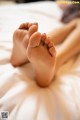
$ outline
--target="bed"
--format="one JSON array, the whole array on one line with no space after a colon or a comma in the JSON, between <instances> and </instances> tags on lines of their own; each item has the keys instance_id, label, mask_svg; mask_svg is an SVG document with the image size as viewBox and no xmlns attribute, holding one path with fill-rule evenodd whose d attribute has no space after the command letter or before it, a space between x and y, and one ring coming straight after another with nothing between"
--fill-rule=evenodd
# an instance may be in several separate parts
<instances>
[{"instance_id":1,"label":"bed","mask_svg":"<svg viewBox=\"0 0 80 120\"><path fill-rule=\"evenodd\" d=\"M31 22L35 22L35 21L39 23L39 31L43 33L46 32L46 33L50 31L54 28L54 30L58 27L62 25L58 23L58 21L59 20L62 13L57 4L53 2L47 2L41 2L16 5L6 6L0 6L0 111L9 111L9 120L80 120L80 54L76 56L71 59L60 68L57 73L55 79L49 87L45 88L40 88L36 83L34 79L31 79L34 77L32 68L31 67L30 63L24 65L20 67L15 68L10 64L9 60L11 52L12 46L13 46L12 37L14 30L23 22L29 21Z\"/></svg>"}]
</instances>

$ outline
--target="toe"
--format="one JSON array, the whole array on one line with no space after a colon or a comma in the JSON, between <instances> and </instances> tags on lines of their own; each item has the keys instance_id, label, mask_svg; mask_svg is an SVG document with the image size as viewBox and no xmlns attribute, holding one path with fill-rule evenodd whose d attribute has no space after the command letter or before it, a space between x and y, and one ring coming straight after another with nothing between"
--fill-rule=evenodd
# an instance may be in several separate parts
<instances>
[{"instance_id":1,"label":"toe","mask_svg":"<svg viewBox=\"0 0 80 120\"><path fill-rule=\"evenodd\" d=\"M41 43L44 47L45 43L45 39L47 38L46 33L43 33L41 37Z\"/></svg>"},{"instance_id":2,"label":"toe","mask_svg":"<svg viewBox=\"0 0 80 120\"><path fill-rule=\"evenodd\" d=\"M28 24L30 23L22 23L19 28L20 29L28 29Z\"/></svg>"},{"instance_id":3,"label":"toe","mask_svg":"<svg viewBox=\"0 0 80 120\"><path fill-rule=\"evenodd\" d=\"M36 22L34 23L28 23L28 30L32 25L36 25L38 28L38 23Z\"/></svg>"},{"instance_id":4,"label":"toe","mask_svg":"<svg viewBox=\"0 0 80 120\"><path fill-rule=\"evenodd\" d=\"M28 22L26 23L22 23L19 28L20 29L24 29L28 30L33 24Z\"/></svg>"},{"instance_id":5,"label":"toe","mask_svg":"<svg viewBox=\"0 0 80 120\"><path fill-rule=\"evenodd\" d=\"M38 26L33 24L29 29L29 33L28 31L29 35L28 33L30 39L30 36L34 33L38 31Z\"/></svg>"},{"instance_id":6,"label":"toe","mask_svg":"<svg viewBox=\"0 0 80 120\"><path fill-rule=\"evenodd\" d=\"M46 36L47 38L46 33L43 33L41 38L44 43L46 38Z\"/></svg>"},{"instance_id":7,"label":"toe","mask_svg":"<svg viewBox=\"0 0 80 120\"><path fill-rule=\"evenodd\" d=\"M51 56L55 57L56 55L56 51L54 46L49 48L49 52L51 55Z\"/></svg>"},{"instance_id":8,"label":"toe","mask_svg":"<svg viewBox=\"0 0 80 120\"><path fill-rule=\"evenodd\" d=\"M32 23L28 23L28 29L34 24Z\"/></svg>"},{"instance_id":9,"label":"toe","mask_svg":"<svg viewBox=\"0 0 80 120\"><path fill-rule=\"evenodd\" d=\"M51 48L49 47L53 47L53 42L49 41L48 47Z\"/></svg>"},{"instance_id":10,"label":"toe","mask_svg":"<svg viewBox=\"0 0 80 120\"><path fill-rule=\"evenodd\" d=\"M45 39L45 44L47 45L51 44L50 43L50 39L48 38ZM49 47L50 46L48 46L48 47Z\"/></svg>"},{"instance_id":11,"label":"toe","mask_svg":"<svg viewBox=\"0 0 80 120\"><path fill-rule=\"evenodd\" d=\"M33 34L32 35L30 38L29 43L29 47L36 47L40 45L41 39L41 33L37 32L36 32Z\"/></svg>"},{"instance_id":12,"label":"toe","mask_svg":"<svg viewBox=\"0 0 80 120\"><path fill-rule=\"evenodd\" d=\"M24 29L25 26L23 22L19 27L19 29Z\"/></svg>"},{"instance_id":13,"label":"toe","mask_svg":"<svg viewBox=\"0 0 80 120\"><path fill-rule=\"evenodd\" d=\"M55 47L53 43L50 39L49 36L45 41L46 45L47 44L49 51L49 53L52 54L50 55L54 57L56 55L56 51Z\"/></svg>"},{"instance_id":14,"label":"toe","mask_svg":"<svg viewBox=\"0 0 80 120\"><path fill-rule=\"evenodd\" d=\"M35 22L33 24L38 26L38 24L39 23Z\"/></svg>"}]
</instances>

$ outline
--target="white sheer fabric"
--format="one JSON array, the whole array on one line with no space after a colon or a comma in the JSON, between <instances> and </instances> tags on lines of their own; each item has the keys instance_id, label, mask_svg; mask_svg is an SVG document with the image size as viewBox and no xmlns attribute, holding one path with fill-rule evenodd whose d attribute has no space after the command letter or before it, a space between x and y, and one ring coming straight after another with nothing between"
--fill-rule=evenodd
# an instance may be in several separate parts
<instances>
[{"instance_id":1,"label":"white sheer fabric","mask_svg":"<svg viewBox=\"0 0 80 120\"><path fill-rule=\"evenodd\" d=\"M79 120L80 118L80 55L77 56L73 58L67 63L60 68L57 74L55 79L49 87L44 89L39 87L38 86L33 78L34 78L34 75L30 63L25 65L24 66L15 68L10 64L9 59L11 51L12 45L12 35L14 30L18 27L20 23L28 21L32 22L37 21L39 24L39 31L43 32L47 32L60 26L62 25L56 20L59 19L61 15L61 11L55 3L51 2L39 2L39 3L20 5L0 7L0 110L6 110L10 112L10 115L9 120Z\"/></svg>"}]
</instances>

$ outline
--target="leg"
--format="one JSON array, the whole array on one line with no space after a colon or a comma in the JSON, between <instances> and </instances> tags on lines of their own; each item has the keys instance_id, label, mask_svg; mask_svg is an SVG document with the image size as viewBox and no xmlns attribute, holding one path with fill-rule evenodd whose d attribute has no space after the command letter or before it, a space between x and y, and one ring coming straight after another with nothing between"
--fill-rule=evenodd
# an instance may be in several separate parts
<instances>
[{"instance_id":1,"label":"leg","mask_svg":"<svg viewBox=\"0 0 80 120\"><path fill-rule=\"evenodd\" d=\"M34 66L36 73L36 77L35 75L37 83L42 87L47 87L51 82L52 81L56 71L55 72L55 67L58 70L61 65L65 62L71 57L79 53L80 51L80 35L79 30L80 32L80 26L77 26L66 39L61 46L60 51L58 48L57 58L55 55L55 51L54 46L51 42L50 39L45 36L41 36L40 33L35 33L30 37L29 44L27 51L27 56L29 60L32 64ZM57 65L56 63L57 60Z\"/></svg>"},{"instance_id":2,"label":"leg","mask_svg":"<svg viewBox=\"0 0 80 120\"><path fill-rule=\"evenodd\" d=\"M73 30L76 26L77 21L76 23L76 21L78 20L75 20L71 22L66 25L65 23L62 27L61 27L57 29L54 31L54 30L46 35L48 36L48 38L49 36L55 45L56 45L64 41L66 38Z\"/></svg>"},{"instance_id":3,"label":"leg","mask_svg":"<svg viewBox=\"0 0 80 120\"><path fill-rule=\"evenodd\" d=\"M79 53L80 53L80 22L76 27L66 39L62 44L60 48L59 50L58 48L57 59L57 69L65 62L72 57Z\"/></svg>"},{"instance_id":4,"label":"leg","mask_svg":"<svg viewBox=\"0 0 80 120\"><path fill-rule=\"evenodd\" d=\"M11 55L11 60L10 60L13 66L18 66L23 64L28 61L26 54L26 48L27 48L30 36L35 32L37 32L38 28L38 27L37 23L24 23L20 25L19 29L16 30L13 35L13 47Z\"/></svg>"}]
</instances>

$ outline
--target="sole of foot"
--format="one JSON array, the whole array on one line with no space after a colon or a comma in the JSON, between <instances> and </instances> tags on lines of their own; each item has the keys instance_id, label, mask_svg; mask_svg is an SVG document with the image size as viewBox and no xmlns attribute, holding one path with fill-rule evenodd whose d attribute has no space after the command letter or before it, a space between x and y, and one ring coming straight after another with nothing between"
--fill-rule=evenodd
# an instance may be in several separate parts
<instances>
[{"instance_id":1,"label":"sole of foot","mask_svg":"<svg viewBox=\"0 0 80 120\"><path fill-rule=\"evenodd\" d=\"M23 64L29 61L28 60L28 59L26 55L26 51L29 41L30 36L34 33L37 32L38 28L38 24L36 23L24 23L22 24L21 24L19 28L14 32L13 37L13 49L12 50L10 62L11 62L14 67L15 65L15 67Z\"/></svg>"},{"instance_id":2,"label":"sole of foot","mask_svg":"<svg viewBox=\"0 0 80 120\"><path fill-rule=\"evenodd\" d=\"M30 62L31 62L35 69L36 73L36 78L35 78L37 82L40 87L47 87L51 82L53 78L55 73L56 61L56 51L54 45L51 41L50 38L48 38L46 34L42 34L42 35L38 32L34 32L36 33L32 34L31 38L30 36L28 47L26 52L27 54L27 56Z\"/></svg>"}]
</instances>

